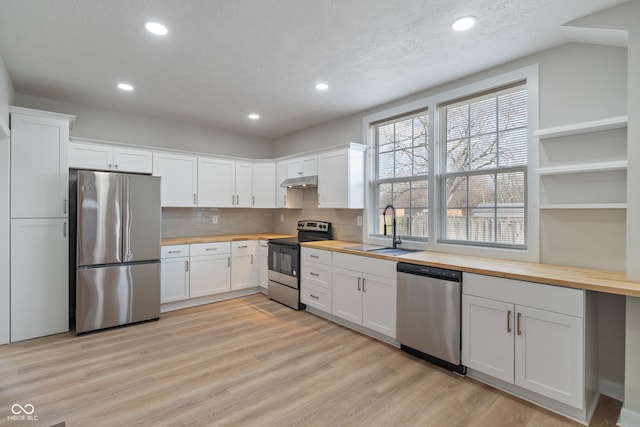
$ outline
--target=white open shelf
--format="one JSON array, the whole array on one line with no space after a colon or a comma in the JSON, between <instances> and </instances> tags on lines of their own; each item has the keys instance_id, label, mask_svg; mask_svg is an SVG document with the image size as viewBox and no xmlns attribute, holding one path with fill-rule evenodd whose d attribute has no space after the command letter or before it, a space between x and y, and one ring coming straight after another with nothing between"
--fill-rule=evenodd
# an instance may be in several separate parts
<instances>
[{"instance_id":1,"label":"white open shelf","mask_svg":"<svg viewBox=\"0 0 640 427\"><path fill-rule=\"evenodd\" d=\"M539 205L539 209L627 209L627 203L564 203L562 204L543 204Z\"/></svg>"},{"instance_id":2,"label":"white open shelf","mask_svg":"<svg viewBox=\"0 0 640 427\"><path fill-rule=\"evenodd\" d=\"M573 165L554 166L548 167L543 167L536 169L536 173L540 175L566 174L571 173L600 172L622 170L626 170L628 163L625 159L620 161L600 162L592 163L588 163Z\"/></svg>"},{"instance_id":3,"label":"white open shelf","mask_svg":"<svg viewBox=\"0 0 640 427\"><path fill-rule=\"evenodd\" d=\"M626 127L628 118L625 114L624 116L620 116L585 122L549 128L540 129L534 132L535 136L541 139L545 139L596 132L621 128Z\"/></svg>"}]
</instances>

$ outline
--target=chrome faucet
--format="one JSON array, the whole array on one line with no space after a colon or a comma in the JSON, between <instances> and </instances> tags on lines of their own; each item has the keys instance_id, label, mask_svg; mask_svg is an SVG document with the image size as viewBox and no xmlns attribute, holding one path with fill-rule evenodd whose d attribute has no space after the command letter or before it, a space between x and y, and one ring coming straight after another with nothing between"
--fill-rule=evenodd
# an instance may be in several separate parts
<instances>
[{"instance_id":1,"label":"chrome faucet","mask_svg":"<svg viewBox=\"0 0 640 427\"><path fill-rule=\"evenodd\" d=\"M396 225L396 212L395 208L391 205L387 205L383 211L384 233L385 237L387 234L387 230L386 213L389 208L392 210L392 247L396 249L397 245L402 243L401 239L397 236Z\"/></svg>"}]
</instances>

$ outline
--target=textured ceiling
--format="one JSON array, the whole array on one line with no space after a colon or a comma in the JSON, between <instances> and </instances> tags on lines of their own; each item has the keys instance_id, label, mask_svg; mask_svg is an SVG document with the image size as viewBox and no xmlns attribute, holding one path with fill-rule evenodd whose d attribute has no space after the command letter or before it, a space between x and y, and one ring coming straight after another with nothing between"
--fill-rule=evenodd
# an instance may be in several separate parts
<instances>
[{"instance_id":1,"label":"textured ceiling","mask_svg":"<svg viewBox=\"0 0 640 427\"><path fill-rule=\"evenodd\" d=\"M568 41L560 26L567 22L625 1L622 0L89 0L0 0L0 52L18 92L223 128L271 138L390 101L433 86ZM464 15L478 16L478 25L466 33L454 33L448 26L454 18ZM170 34L162 39L145 32L144 22L154 19L168 26ZM129 81L137 88L131 94L114 90L117 81ZM331 89L321 94L312 87L316 81L327 81ZM257 111L263 118L251 123L246 115Z\"/></svg>"}]
</instances>

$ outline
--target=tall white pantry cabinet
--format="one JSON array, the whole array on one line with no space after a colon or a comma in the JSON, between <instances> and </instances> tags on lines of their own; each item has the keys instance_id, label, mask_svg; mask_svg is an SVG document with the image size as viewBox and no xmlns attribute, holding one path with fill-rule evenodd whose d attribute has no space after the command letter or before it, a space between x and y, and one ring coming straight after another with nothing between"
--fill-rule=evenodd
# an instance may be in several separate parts
<instances>
[{"instance_id":1,"label":"tall white pantry cabinet","mask_svg":"<svg viewBox=\"0 0 640 427\"><path fill-rule=\"evenodd\" d=\"M14 342L67 331L69 326L68 257L69 238L68 207L68 158L69 126L75 117L66 115L14 107L10 107L11 148L11 243L10 256L11 320L10 341Z\"/></svg>"}]
</instances>

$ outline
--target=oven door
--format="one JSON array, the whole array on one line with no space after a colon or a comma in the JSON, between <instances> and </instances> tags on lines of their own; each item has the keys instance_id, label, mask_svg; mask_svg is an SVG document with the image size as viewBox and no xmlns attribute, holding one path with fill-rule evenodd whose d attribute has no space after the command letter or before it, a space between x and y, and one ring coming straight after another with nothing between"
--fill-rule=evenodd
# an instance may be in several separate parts
<instances>
[{"instance_id":1,"label":"oven door","mask_svg":"<svg viewBox=\"0 0 640 427\"><path fill-rule=\"evenodd\" d=\"M298 288L299 253L299 247L296 245L286 245L269 242L269 248L268 257L269 269L268 274L269 280L277 282L293 288Z\"/></svg>"}]
</instances>

